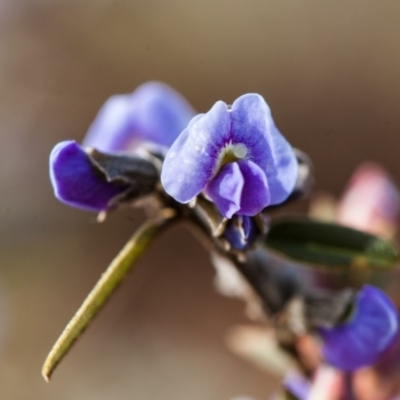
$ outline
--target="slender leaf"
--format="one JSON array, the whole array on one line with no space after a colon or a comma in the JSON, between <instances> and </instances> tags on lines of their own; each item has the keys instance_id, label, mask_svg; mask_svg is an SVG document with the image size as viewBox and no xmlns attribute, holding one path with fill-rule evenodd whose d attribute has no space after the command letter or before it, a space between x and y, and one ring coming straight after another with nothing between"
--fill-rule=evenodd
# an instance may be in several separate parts
<instances>
[{"instance_id":1,"label":"slender leaf","mask_svg":"<svg viewBox=\"0 0 400 400\"><path fill-rule=\"evenodd\" d=\"M297 261L324 266L329 266L360 268L392 268L398 260L398 253L393 243L383 238L336 224L317 221L302 217L287 217L273 221L264 242L267 247Z\"/></svg>"}]
</instances>

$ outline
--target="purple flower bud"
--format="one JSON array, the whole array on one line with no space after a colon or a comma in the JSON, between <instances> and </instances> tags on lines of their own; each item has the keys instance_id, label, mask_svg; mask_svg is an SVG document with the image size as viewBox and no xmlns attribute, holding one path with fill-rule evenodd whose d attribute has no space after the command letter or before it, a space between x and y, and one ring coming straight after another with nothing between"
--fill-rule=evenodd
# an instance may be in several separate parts
<instances>
[{"instance_id":1,"label":"purple flower bud","mask_svg":"<svg viewBox=\"0 0 400 400\"><path fill-rule=\"evenodd\" d=\"M196 116L173 144L167 154L162 170L161 181L168 194L181 203L187 203L203 191L214 202L225 217L230 219L234 214L250 216L254 216L267 206L281 203L289 196L295 186L298 170L298 164L292 148L275 126L268 106L263 98L257 94L248 94L240 97L229 107L222 101L217 102L208 113Z\"/></svg>"},{"instance_id":2,"label":"purple flower bud","mask_svg":"<svg viewBox=\"0 0 400 400\"><path fill-rule=\"evenodd\" d=\"M223 236L225 237L234 249L242 250L249 246L256 238L256 228L253 222L250 217L244 216L238 216L236 215L229 221Z\"/></svg>"},{"instance_id":3,"label":"purple flower bud","mask_svg":"<svg viewBox=\"0 0 400 400\"><path fill-rule=\"evenodd\" d=\"M158 82L149 82L139 86L132 94L116 95L107 100L101 109L90 127L83 143L84 147L91 147L104 152L129 152L142 141L158 146L169 147L188 124L190 120L194 115L194 111L187 101L178 93L168 86Z\"/></svg>"},{"instance_id":4,"label":"purple flower bud","mask_svg":"<svg viewBox=\"0 0 400 400\"><path fill-rule=\"evenodd\" d=\"M330 329L320 327L319 331L324 342L322 351L326 360L334 366L345 371L352 371L362 367L375 364L384 353L391 347L399 333L399 322L397 310L388 296L380 290L370 285L365 285L358 294L355 300L354 308L346 321Z\"/></svg>"}]
</instances>

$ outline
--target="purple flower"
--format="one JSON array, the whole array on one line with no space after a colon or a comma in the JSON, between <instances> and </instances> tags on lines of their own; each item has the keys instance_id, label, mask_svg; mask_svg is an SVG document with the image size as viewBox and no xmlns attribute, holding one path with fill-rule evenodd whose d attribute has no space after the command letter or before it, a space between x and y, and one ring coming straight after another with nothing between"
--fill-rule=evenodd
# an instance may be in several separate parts
<instances>
[{"instance_id":1,"label":"purple flower","mask_svg":"<svg viewBox=\"0 0 400 400\"><path fill-rule=\"evenodd\" d=\"M254 216L267 206L281 203L287 199L294 187L297 179L298 165L293 149L277 129L272 118L269 107L261 96L256 94L248 94L238 98L231 107L219 100L208 113L196 116L173 144L167 154L164 163L160 180L168 194L181 203L187 203L203 191L214 202L225 217L231 218L235 213L239 215Z\"/></svg>"},{"instance_id":2,"label":"purple flower","mask_svg":"<svg viewBox=\"0 0 400 400\"><path fill-rule=\"evenodd\" d=\"M365 285L358 294L352 311L350 316L346 321L331 329L321 328L319 330L323 340L323 353L326 360L334 366L345 371L352 371L361 367L375 364L379 359L391 346L395 341L399 333L399 322L397 309L387 295L378 289L369 285Z\"/></svg>"},{"instance_id":3,"label":"purple flower","mask_svg":"<svg viewBox=\"0 0 400 400\"><path fill-rule=\"evenodd\" d=\"M55 195L60 201L71 206L92 211L102 211L110 208L116 198L129 191L142 195L147 194L138 187L132 189L132 185L144 184L142 178L134 179L131 172L153 177L156 168L149 166L149 161L134 158L130 159L123 155L133 155L137 147L143 143L159 151L167 148L187 125L194 113L188 103L174 90L163 84L155 82L151 82L142 85L132 94L115 96L109 99L102 108L92 124L84 141L82 147L74 141L64 141L57 144L52 151L50 157L50 175ZM88 148L93 148L102 152L120 155L114 159L113 171L122 164L130 171L130 179L110 177L91 156L94 152ZM145 185L146 189L150 190L151 185Z\"/></svg>"},{"instance_id":4,"label":"purple flower","mask_svg":"<svg viewBox=\"0 0 400 400\"><path fill-rule=\"evenodd\" d=\"M139 86L132 94L117 95L110 97L100 110L90 127L83 142L83 146L92 147L104 152L130 152L142 141L153 145L169 147L179 135L187 126L191 119L195 115L194 111L187 101L178 93L168 86L158 82L149 82Z\"/></svg>"}]
</instances>

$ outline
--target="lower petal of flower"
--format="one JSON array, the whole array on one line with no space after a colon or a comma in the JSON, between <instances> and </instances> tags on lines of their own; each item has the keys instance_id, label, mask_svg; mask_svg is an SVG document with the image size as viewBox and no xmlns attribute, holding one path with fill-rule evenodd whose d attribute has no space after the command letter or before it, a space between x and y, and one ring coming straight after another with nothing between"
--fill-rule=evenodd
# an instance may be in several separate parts
<instances>
[{"instance_id":1,"label":"lower petal of flower","mask_svg":"<svg viewBox=\"0 0 400 400\"><path fill-rule=\"evenodd\" d=\"M256 164L251 161L246 160L225 164L217 175L211 181L207 186L205 190L207 194L216 204L222 214L227 218L231 218L235 214L247 216L254 216L269 204L270 200L270 195L267 181L264 173Z\"/></svg>"},{"instance_id":2,"label":"lower petal of flower","mask_svg":"<svg viewBox=\"0 0 400 400\"><path fill-rule=\"evenodd\" d=\"M323 354L327 361L339 369L346 371L352 371L364 366L372 365L377 362L384 353L394 342L399 333L399 322L397 309L387 295L378 289L369 285L365 285L359 293L355 301L353 313L347 321L331 329L321 328L319 331L322 337L324 343L323 348Z\"/></svg>"},{"instance_id":3,"label":"lower petal of flower","mask_svg":"<svg viewBox=\"0 0 400 400\"><path fill-rule=\"evenodd\" d=\"M261 168L251 161L239 161L238 164L244 180L244 185L241 196L240 207L238 214L241 215L253 216L259 213L263 209L270 204L271 197L266 176L265 175Z\"/></svg>"},{"instance_id":4,"label":"lower petal of flower","mask_svg":"<svg viewBox=\"0 0 400 400\"><path fill-rule=\"evenodd\" d=\"M107 209L111 200L128 189L128 185L122 185L115 183L107 182L106 177L93 166L88 156L81 146L74 141L63 141L56 145L52 151L50 157L50 175L52 184L56 198L68 205L90 211L101 211Z\"/></svg>"},{"instance_id":5,"label":"lower petal of flower","mask_svg":"<svg viewBox=\"0 0 400 400\"><path fill-rule=\"evenodd\" d=\"M240 209L240 205L243 187L245 183L244 178L237 162L226 164L208 185L207 184L206 191L207 195L213 200L225 218L230 218Z\"/></svg>"}]
</instances>

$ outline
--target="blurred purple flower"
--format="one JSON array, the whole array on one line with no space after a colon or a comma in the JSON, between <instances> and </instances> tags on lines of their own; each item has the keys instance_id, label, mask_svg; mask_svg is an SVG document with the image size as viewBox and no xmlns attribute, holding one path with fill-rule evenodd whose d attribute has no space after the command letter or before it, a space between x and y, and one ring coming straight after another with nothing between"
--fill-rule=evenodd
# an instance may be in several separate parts
<instances>
[{"instance_id":1,"label":"blurred purple flower","mask_svg":"<svg viewBox=\"0 0 400 400\"><path fill-rule=\"evenodd\" d=\"M395 341L399 333L399 322L397 309L388 296L380 290L370 285L365 285L359 292L355 301L354 307L348 319L344 322L331 329L321 328L319 330L323 340L323 354L326 360L334 366L344 371L352 371L365 366L369 366L375 364L379 359L392 345Z\"/></svg>"},{"instance_id":2,"label":"blurred purple flower","mask_svg":"<svg viewBox=\"0 0 400 400\"><path fill-rule=\"evenodd\" d=\"M90 127L83 142L83 146L96 148L97 150L110 153L115 152L131 152L141 141L158 146L170 147L177 137L186 127L195 113L193 109L185 99L177 92L168 86L158 82L148 82L139 86L132 94L117 95L110 97L100 110Z\"/></svg>"},{"instance_id":3,"label":"blurred purple flower","mask_svg":"<svg viewBox=\"0 0 400 400\"><path fill-rule=\"evenodd\" d=\"M282 384L285 389L286 389L300 400L307 400L310 392L311 386L311 382L301 375L297 373L289 373L285 378Z\"/></svg>"},{"instance_id":4,"label":"blurred purple flower","mask_svg":"<svg viewBox=\"0 0 400 400\"><path fill-rule=\"evenodd\" d=\"M167 149L186 126L194 114L193 110L183 97L166 85L156 82L150 82L142 85L131 94L114 96L107 101L90 127L82 147L73 141L66 141L58 143L51 152L50 159L50 176L55 195L60 201L68 205L86 210L95 211L107 210L114 199L129 188L128 183L111 181L94 166L86 148L90 147L106 153L133 154L140 144L144 144L162 152Z\"/></svg>"},{"instance_id":5,"label":"blurred purple flower","mask_svg":"<svg viewBox=\"0 0 400 400\"><path fill-rule=\"evenodd\" d=\"M398 189L386 170L382 168L379 164L368 162L360 165L353 174L339 203L336 212L336 218L337 222L365 231L378 235L393 236L398 228L400 212L400 195Z\"/></svg>"},{"instance_id":6,"label":"blurred purple flower","mask_svg":"<svg viewBox=\"0 0 400 400\"><path fill-rule=\"evenodd\" d=\"M221 101L217 102L208 113L196 116L172 145L165 158L161 176L161 181L166 191L176 200L182 203L187 203L204 190L207 196L214 201L222 214L227 218L231 218L235 213L239 215L254 216L267 206L281 203L289 196L293 189L297 179L298 165L292 148L275 126L270 110L264 99L259 94L247 94L238 98L231 107Z\"/></svg>"},{"instance_id":7,"label":"blurred purple flower","mask_svg":"<svg viewBox=\"0 0 400 400\"><path fill-rule=\"evenodd\" d=\"M310 381L298 373L293 372L289 372L285 377L282 383L282 387L279 392L273 394L270 400L279 400L288 399L290 393L290 399L303 400L307 400L309 397L311 386Z\"/></svg>"}]
</instances>

